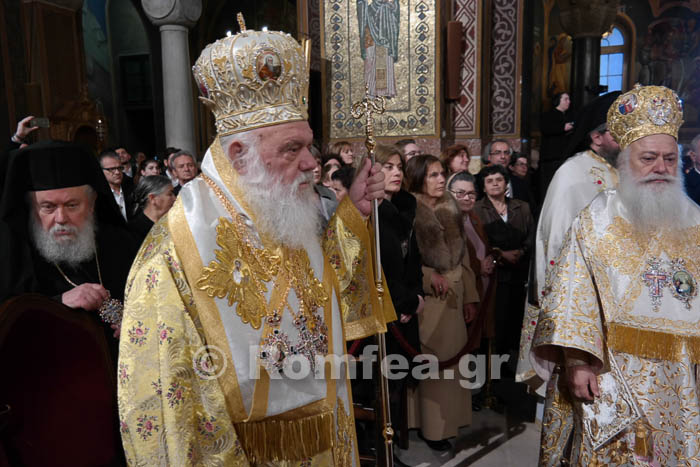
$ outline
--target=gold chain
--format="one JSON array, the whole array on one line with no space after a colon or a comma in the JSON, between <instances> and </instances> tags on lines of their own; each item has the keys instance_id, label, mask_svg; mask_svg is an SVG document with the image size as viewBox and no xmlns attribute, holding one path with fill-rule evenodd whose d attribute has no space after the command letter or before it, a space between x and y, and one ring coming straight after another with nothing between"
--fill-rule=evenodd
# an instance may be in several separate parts
<instances>
[{"instance_id":1,"label":"gold chain","mask_svg":"<svg viewBox=\"0 0 700 467\"><path fill-rule=\"evenodd\" d=\"M297 291L300 305L300 312L305 315L312 315L315 308L320 307L327 298L322 285L308 270L308 260L304 261L301 252L282 246L281 251L283 259L282 264L282 270L288 275L290 286L283 297L287 297L290 287ZM251 248L255 249L250 238L250 233L241 220L241 216L221 189L212 179L203 173L200 173L202 178L217 196L234 221L239 234Z\"/></svg>"},{"instance_id":2,"label":"gold chain","mask_svg":"<svg viewBox=\"0 0 700 467\"><path fill-rule=\"evenodd\" d=\"M251 239L251 235L248 229L243 224L241 218L243 215L237 211L228 198L217 184L209 177L203 173L199 175L215 193L222 204L231 217L239 234L251 248L255 248L254 242ZM250 209L243 205L244 210L250 212Z\"/></svg>"},{"instance_id":3,"label":"gold chain","mask_svg":"<svg viewBox=\"0 0 700 467\"><path fill-rule=\"evenodd\" d=\"M72 281L68 277L60 267L58 263L54 263L54 264L63 277L70 285L74 287L78 287L78 285ZM103 285L100 267L99 260L96 249L94 251L97 268L98 276L99 281L100 285Z\"/></svg>"},{"instance_id":4,"label":"gold chain","mask_svg":"<svg viewBox=\"0 0 700 467\"><path fill-rule=\"evenodd\" d=\"M104 322L111 325L121 326L121 322L124 308L123 303L119 300L111 298L109 290L107 292L107 298L102 303L98 310L101 319ZM99 257L95 247L94 252L98 275L98 279L101 286L104 287L101 274L101 270L99 261ZM72 281L68 277L58 264L59 263L53 263L65 280L73 287L78 287L78 285Z\"/></svg>"}]
</instances>

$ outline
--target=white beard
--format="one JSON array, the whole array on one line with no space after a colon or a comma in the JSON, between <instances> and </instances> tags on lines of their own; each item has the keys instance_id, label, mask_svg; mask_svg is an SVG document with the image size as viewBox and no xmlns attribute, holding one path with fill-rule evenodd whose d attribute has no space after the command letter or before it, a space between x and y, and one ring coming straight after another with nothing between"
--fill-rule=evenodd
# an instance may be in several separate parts
<instances>
[{"instance_id":1,"label":"white beard","mask_svg":"<svg viewBox=\"0 0 700 467\"><path fill-rule=\"evenodd\" d=\"M618 192L627 210L631 221L637 230L647 233L659 230L672 231L687 227L695 221L687 218L682 214L687 212L686 205L690 202L685 193L680 174L676 176L651 174L639 179L635 178L629 168L628 157L621 157L619 167L620 182L618 188ZM654 183L650 180L666 180L666 183Z\"/></svg>"},{"instance_id":2,"label":"white beard","mask_svg":"<svg viewBox=\"0 0 700 467\"><path fill-rule=\"evenodd\" d=\"M282 244L293 248L318 249L321 222L320 201L313 191L313 175L311 171L302 174L291 184L285 185L280 181L280 177L272 174L265 168L258 154L257 144L246 141L248 147L243 157L246 173L240 175L240 179L244 198L256 215L257 228ZM306 187L300 189L299 184L308 182Z\"/></svg>"},{"instance_id":3,"label":"white beard","mask_svg":"<svg viewBox=\"0 0 700 467\"><path fill-rule=\"evenodd\" d=\"M74 226L56 224L48 231L44 230L37 216L32 213L30 221L30 229L33 242L41 256L48 262L67 264L73 267L83 262L90 260L94 255L96 245L95 236L95 223L92 215L86 220L81 230ZM74 234L74 238L57 240L54 234L60 231L68 231Z\"/></svg>"}]
</instances>

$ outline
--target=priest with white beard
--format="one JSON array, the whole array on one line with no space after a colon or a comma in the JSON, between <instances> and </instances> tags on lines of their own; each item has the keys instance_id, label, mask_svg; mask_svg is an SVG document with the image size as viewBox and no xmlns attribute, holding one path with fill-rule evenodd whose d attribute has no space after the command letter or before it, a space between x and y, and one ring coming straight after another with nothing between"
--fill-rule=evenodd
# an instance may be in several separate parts
<instances>
[{"instance_id":1,"label":"priest with white beard","mask_svg":"<svg viewBox=\"0 0 700 467\"><path fill-rule=\"evenodd\" d=\"M102 323L109 336L108 341L116 364L116 341L112 335L119 329L116 323L109 325L110 318L100 320L100 309L104 311L111 300L121 301L128 272L138 247L128 232L110 190L95 157L84 148L76 144L54 141L35 143L15 153L9 159L5 189L0 206L0 257L7 268L0 276L0 303L12 297L27 293L37 293L51 298L70 308L87 311L89 316ZM118 253L113 247L118 244L124 245ZM111 321L119 321L118 312ZM117 313L122 306L116 303Z\"/></svg>"},{"instance_id":2,"label":"priest with white beard","mask_svg":"<svg viewBox=\"0 0 700 467\"><path fill-rule=\"evenodd\" d=\"M558 257L563 240L571 224L580 211L589 204L596 195L607 189L616 188L618 181L618 174L615 168L620 147L608 130L606 123L608 109L621 92L617 91L598 97L582 109L570 147L587 147L568 159L556 172L548 188L539 217L536 233L534 267L534 276L530 277L531 285L523 320L515 381L527 383L539 395L545 397L545 384L537 375L532 366L529 357L532 340L540 310L539 305L545 289L545 280L548 269L553 268L554 260Z\"/></svg>"},{"instance_id":3,"label":"priest with white beard","mask_svg":"<svg viewBox=\"0 0 700 467\"><path fill-rule=\"evenodd\" d=\"M371 200L384 196L383 175L378 167L362 166L346 198L322 232L318 201L313 190L312 132L307 122L308 71L301 47L290 35L278 32L245 30L206 46L193 68L203 101L214 112L218 136L202 160L201 175L184 186L173 208L152 228L138 255L128 278L119 365L119 405L123 440L128 462L133 465L308 465L341 466L359 465L350 386L345 364L331 372L323 359L342 363L347 341L386 330L386 322L396 318L389 298L379 302L372 272L370 233L367 224ZM262 66L269 61L280 65L274 74L263 72Z\"/></svg>"},{"instance_id":4,"label":"priest with white beard","mask_svg":"<svg viewBox=\"0 0 700 467\"><path fill-rule=\"evenodd\" d=\"M117 422L116 379L119 320L126 279L138 246L126 229L126 225L96 158L87 149L72 143L44 141L26 147L10 155L0 211L0 366L3 370L0 398L12 411L12 418L23 421L7 431L6 452L13 452L14 465L54 465L58 462L69 462L73 465L120 465L124 463Z\"/></svg>"},{"instance_id":5,"label":"priest with white beard","mask_svg":"<svg viewBox=\"0 0 700 467\"><path fill-rule=\"evenodd\" d=\"M561 409L548 411L543 422L540 465L559 465L565 460L571 465L696 465L700 462L700 399L695 367L700 361L700 309L697 302L697 279L700 275L700 209L684 195L676 137L682 122L682 104L675 92L660 86L638 87L620 96L608 111L608 128L622 149L618 162L620 181L618 189L602 192L578 215L565 238L558 258L547 276L546 292L532 344L531 361L539 376L546 382L559 373L559 385L546 393L552 407ZM573 437L561 436L560 420L573 415L574 425ZM573 406L557 404L564 388L575 398Z\"/></svg>"}]
</instances>

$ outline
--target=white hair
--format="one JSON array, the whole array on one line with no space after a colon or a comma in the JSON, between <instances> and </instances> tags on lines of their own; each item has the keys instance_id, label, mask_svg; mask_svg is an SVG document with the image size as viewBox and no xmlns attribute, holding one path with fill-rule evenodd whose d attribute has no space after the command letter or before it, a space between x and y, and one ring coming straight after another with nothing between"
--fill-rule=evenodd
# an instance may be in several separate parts
<instances>
[{"instance_id":1,"label":"white hair","mask_svg":"<svg viewBox=\"0 0 700 467\"><path fill-rule=\"evenodd\" d=\"M242 145L241 151L232 163L234 170L238 170L244 198L256 216L257 228L281 243L290 247L311 249L313 243L318 249L318 237L321 225L320 202L313 192L313 175L311 171L300 174L292 183L284 184L281 176L272 173L265 167L260 154L262 135L258 129L245 132L222 138L221 142L226 155L231 144L236 141ZM307 185L304 189L300 189L300 185L306 181Z\"/></svg>"},{"instance_id":2,"label":"white hair","mask_svg":"<svg viewBox=\"0 0 700 467\"><path fill-rule=\"evenodd\" d=\"M700 141L700 134L697 134L692 140L690 144L690 149L693 151L697 152L699 151Z\"/></svg>"},{"instance_id":3,"label":"white hair","mask_svg":"<svg viewBox=\"0 0 700 467\"><path fill-rule=\"evenodd\" d=\"M678 163L678 172L675 176L666 174L664 175L652 173L643 177L638 177L632 173L630 165L631 150L629 146L620 152L618 159L619 181L618 192L633 224L639 231L649 233L658 230L664 230L671 231L689 227L695 222L694 216L683 216L692 202L687 198L683 185L682 169ZM654 180L664 180L668 183L649 183Z\"/></svg>"},{"instance_id":4,"label":"white hair","mask_svg":"<svg viewBox=\"0 0 700 467\"><path fill-rule=\"evenodd\" d=\"M95 236L96 232L96 225L92 211L85 220L81 228L71 225L56 224L47 231L43 227L36 213L30 214L30 230L33 242L39 253L45 260L51 263L67 264L74 267L83 262L90 260L94 255L96 244ZM68 232L73 234L73 238L57 239L55 235L60 232Z\"/></svg>"}]
</instances>

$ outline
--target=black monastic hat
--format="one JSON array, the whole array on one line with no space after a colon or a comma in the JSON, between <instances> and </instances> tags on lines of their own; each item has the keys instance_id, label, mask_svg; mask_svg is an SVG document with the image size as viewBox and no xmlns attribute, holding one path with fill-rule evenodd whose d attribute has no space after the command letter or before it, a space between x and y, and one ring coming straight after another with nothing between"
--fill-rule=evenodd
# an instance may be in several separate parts
<instances>
[{"instance_id":1,"label":"black monastic hat","mask_svg":"<svg viewBox=\"0 0 700 467\"><path fill-rule=\"evenodd\" d=\"M614 91L598 97L582 108L578 113L575 119L575 129L564 152L567 158L581 151L588 149L588 137L589 133L602 125L606 123L608 110L617 97L622 93L619 91Z\"/></svg>"},{"instance_id":2,"label":"black monastic hat","mask_svg":"<svg viewBox=\"0 0 700 467\"><path fill-rule=\"evenodd\" d=\"M57 141L46 141L37 143L15 151L10 154L0 205L0 220L9 221L26 218L26 193L30 191L41 191L87 185L91 186L97 193L95 209L97 219L102 223L124 226L125 222L116 203L97 159L83 146L72 143Z\"/></svg>"}]
</instances>

